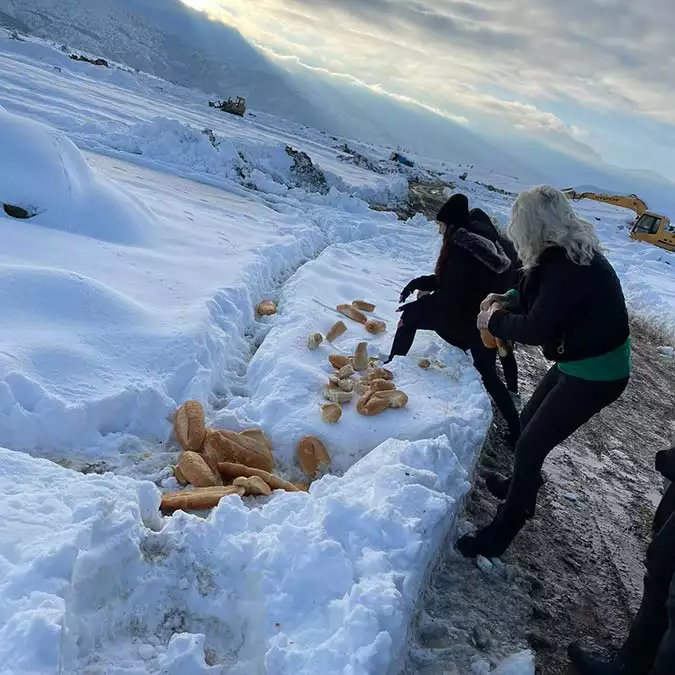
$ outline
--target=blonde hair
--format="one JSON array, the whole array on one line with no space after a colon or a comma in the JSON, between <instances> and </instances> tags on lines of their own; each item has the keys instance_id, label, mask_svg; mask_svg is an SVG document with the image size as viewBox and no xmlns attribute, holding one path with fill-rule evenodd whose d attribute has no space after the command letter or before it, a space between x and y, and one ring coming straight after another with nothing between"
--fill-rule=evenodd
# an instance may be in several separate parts
<instances>
[{"instance_id":1,"label":"blonde hair","mask_svg":"<svg viewBox=\"0 0 675 675\"><path fill-rule=\"evenodd\" d=\"M564 248L570 260L579 265L588 265L601 247L593 225L577 216L565 195L551 186L544 185L535 187L519 194L513 205L508 234L516 248L525 269L535 267L539 258L546 249L554 246Z\"/></svg>"}]
</instances>

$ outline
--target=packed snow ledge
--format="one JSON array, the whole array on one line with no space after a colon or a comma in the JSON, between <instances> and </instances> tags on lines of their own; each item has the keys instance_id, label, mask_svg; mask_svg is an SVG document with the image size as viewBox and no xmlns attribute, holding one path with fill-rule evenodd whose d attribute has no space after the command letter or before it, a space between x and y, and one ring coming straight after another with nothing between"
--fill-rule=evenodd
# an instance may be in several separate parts
<instances>
[{"instance_id":1,"label":"packed snow ledge","mask_svg":"<svg viewBox=\"0 0 675 675\"><path fill-rule=\"evenodd\" d=\"M320 420L321 388L329 376L328 347L308 351L307 333L326 330L337 319L333 306L366 294L389 324L401 285L425 264L435 236L424 220L404 226L348 195L263 194L219 190L116 160L83 155L65 136L42 125L3 113L2 201L26 209L31 219L0 218L5 242L0 261L0 294L3 300L2 442L15 450L0 449L0 568L0 673L163 673L181 675L208 673L395 673L400 666L419 590L430 563L455 519L491 417L489 401L466 354L423 338L413 354L393 365L398 385L411 398L407 408L364 419L348 408L339 424L329 427ZM276 492L266 499L225 498L206 518L179 512L170 518L159 515L160 490L146 476L175 487L168 464L176 459L166 416L186 398L197 398L216 411L209 424L235 430L253 425L263 427L273 441L278 468L291 477L297 469L292 451L301 436L311 432L325 440L336 472L313 483L309 493ZM352 322L334 349L350 354L357 342L369 340L372 355L387 349L392 329L374 339ZM85 475L35 456L48 456L79 467L85 458L128 475ZM255 319L255 302L272 294L279 300L279 314L269 319ZM417 364L422 355L433 365L425 371Z\"/></svg>"}]
</instances>

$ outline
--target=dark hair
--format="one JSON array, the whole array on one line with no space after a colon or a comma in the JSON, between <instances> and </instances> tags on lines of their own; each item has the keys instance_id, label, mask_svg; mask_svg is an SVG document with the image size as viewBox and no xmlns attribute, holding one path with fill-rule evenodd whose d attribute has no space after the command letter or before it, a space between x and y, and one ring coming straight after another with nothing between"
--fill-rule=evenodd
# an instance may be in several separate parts
<instances>
[{"instance_id":1,"label":"dark hair","mask_svg":"<svg viewBox=\"0 0 675 675\"><path fill-rule=\"evenodd\" d=\"M446 263L449 256L453 232L456 228L469 225L470 221L469 204L468 198L462 193L453 194L441 208L438 213L436 219L447 226L443 236L443 244L437 262L435 272L437 279L440 280Z\"/></svg>"}]
</instances>

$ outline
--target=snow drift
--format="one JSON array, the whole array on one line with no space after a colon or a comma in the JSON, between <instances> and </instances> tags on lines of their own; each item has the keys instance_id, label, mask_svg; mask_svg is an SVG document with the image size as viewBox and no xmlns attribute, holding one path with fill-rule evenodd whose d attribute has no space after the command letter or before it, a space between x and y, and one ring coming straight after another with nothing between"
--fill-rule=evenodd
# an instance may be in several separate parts
<instances>
[{"instance_id":1,"label":"snow drift","mask_svg":"<svg viewBox=\"0 0 675 675\"><path fill-rule=\"evenodd\" d=\"M28 120L0 109L0 202L20 207L32 215L31 223L117 244L138 245L151 241L155 224L152 214L128 194L104 181L93 172L77 147L63 134L38 122ZM0 212L0 218L9 216Z\"/></svg>"}]
</instances>

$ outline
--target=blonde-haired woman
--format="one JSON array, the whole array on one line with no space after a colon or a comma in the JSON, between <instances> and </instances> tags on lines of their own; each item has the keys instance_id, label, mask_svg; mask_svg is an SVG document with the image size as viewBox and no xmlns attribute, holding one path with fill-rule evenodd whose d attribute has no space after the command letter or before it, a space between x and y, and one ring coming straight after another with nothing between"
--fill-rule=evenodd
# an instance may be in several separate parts
<instances>
[{"instance_id":1,"label":"blonde-haired woman","mask_svg":"<svg viewBox=\"0 0 675 675\"><path fill-rule=\"evenodd\" d=\"M602 253L593 226L576 215L565 195L550 186L540 186L520 194L513 205L509 235L524 266L524 275L520 288L503 295L489 295L482 304L477 324L499 339L543 347L544 357L555 363L539 384L521 415L522 432L515 449L514 471L511 480L489 475L486 485L495 496L505 499L492 523L474 534L461 537L456 546L464 556L498 557L503 554L526 521L534 515L537 493L542 483L541 468L549 453L602 409L617 400L627 386L631 368L629 321L620 282L615 272Z\"/></svg>"}]
</instances>

